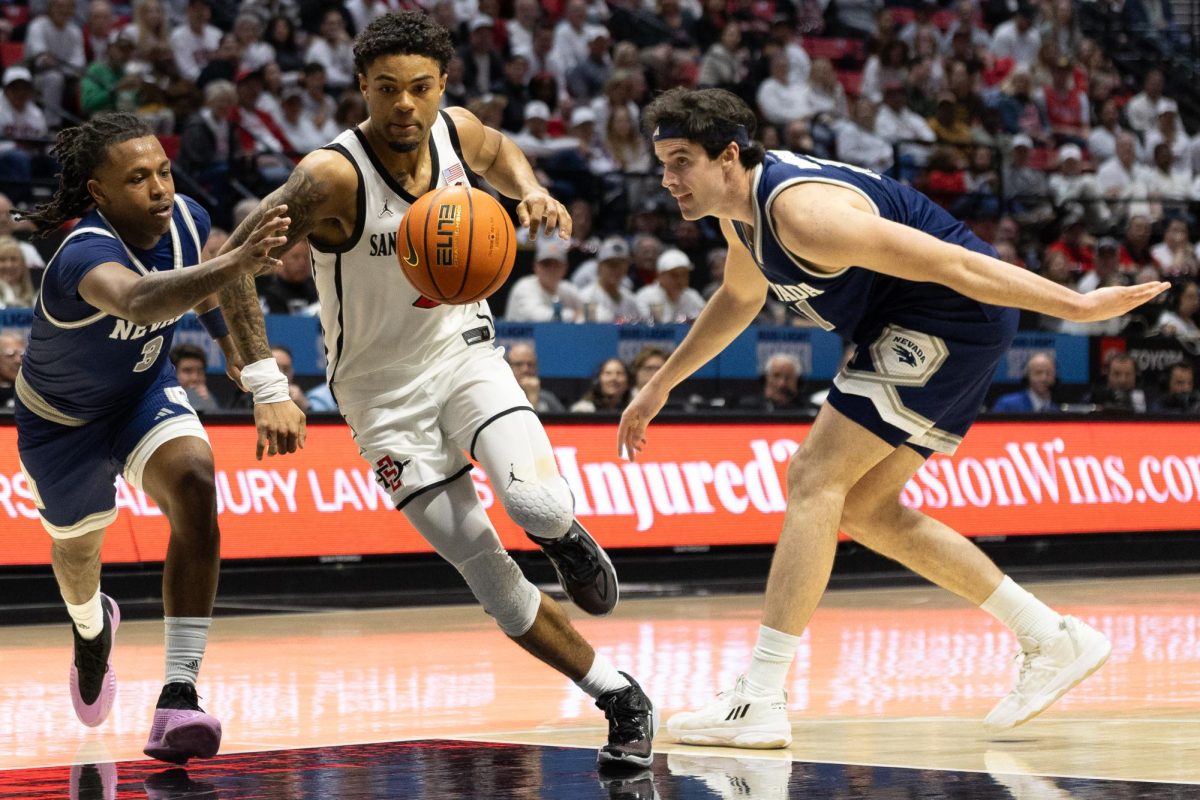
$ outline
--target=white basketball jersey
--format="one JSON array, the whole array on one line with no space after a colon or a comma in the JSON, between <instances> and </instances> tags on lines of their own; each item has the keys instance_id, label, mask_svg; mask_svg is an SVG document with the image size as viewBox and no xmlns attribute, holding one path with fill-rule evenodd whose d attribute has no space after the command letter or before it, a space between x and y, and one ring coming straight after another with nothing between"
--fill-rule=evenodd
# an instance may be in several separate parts
<instances>
[{"instance_id":1,"label":"white basketball jersey","mask_svg":"<svg viewBox=\"0 0 1200 800\"><path fill-rule=\"evenodd\" d=\"M486 301L464 305L436 305L420 295L404 277L396 257L398 226L415 199L387 171L356 127L339 134L328 147L347 157L355 167L359 178L355 228L349 239L338 248L324 248L310 241L316 285L319 293L328 378L336 396L340 389L371 391L381 371L417 373L472 344L494 340L493 319ZM469 169L460 156L457 135L447 115L441 111L430 132L431 178L430 190L450 184L468 184Z\"/></svg>"}]
</instances>

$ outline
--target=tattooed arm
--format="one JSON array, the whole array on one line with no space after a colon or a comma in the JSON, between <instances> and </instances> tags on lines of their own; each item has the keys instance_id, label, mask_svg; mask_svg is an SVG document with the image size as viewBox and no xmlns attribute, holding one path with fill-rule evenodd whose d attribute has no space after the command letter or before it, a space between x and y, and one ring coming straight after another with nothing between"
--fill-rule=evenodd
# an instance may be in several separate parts
<instances>
[{"instance_id":1,"label":"tattooed arm","mask_svg":"<svg viewBox=\"0 0 1200 800\"><path fill-rule=\"evenodd\" d=\"M255 394L256 450L259 460L265 451L270 455L293 452L305 443L305 415L287 396L287 384L272 356L254 284L254 274L248 273L221 289L220 302L234 343L246 366L242 372L243 383ZM291 247L311 236L324 243L335 245L345 240L355 223L357 175L348 161L336 152L317 149L300 162L285 184L262 201L257 209L235 230L222 248L222 253L241 244L274 205L287 204L291 219L284 241L270 254L276 258ZM284 386L282 395L277 391L280 380Z\"/></svg>"},{"instance_id":2,"label":"tattooed arm","mask_svg":"<svg viewBox=\"0 0 1200 800\"><path fill-rule=\"evenodd\" d=\"M148 325L177 317L232 281L272 265L275 260L269 252L284 242L283 232L289 222L282 207L269 207L246 232L239 246L208 262L181 270L154 271L144 275L138 275L119 263L105 263L93 269L81 280L78 291L81 297L96 308L139 325Z\"/></svg>"}]
</instances>

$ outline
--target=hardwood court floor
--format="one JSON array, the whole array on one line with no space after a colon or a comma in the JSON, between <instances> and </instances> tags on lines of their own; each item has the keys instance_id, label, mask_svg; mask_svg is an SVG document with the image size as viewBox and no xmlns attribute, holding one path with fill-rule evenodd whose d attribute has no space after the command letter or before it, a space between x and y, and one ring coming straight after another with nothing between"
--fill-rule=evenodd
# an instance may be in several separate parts
<instances>
[{"instance_id":1,"label":"hardwood court floor","mask_svg":"<svg viewBox=\"0 0 1200 800\"><path fill-rule=\"evenodd\" d=\"M1098 627L1114 641L1110 663L1041 717L1005 735L990 738L979 721L1012 683L1016 640L990 617L940 590L929 588L835 591L827 595L806 636L790 677L789 698L795 741L787 751L760 753L671 745L661 735L656 745L667 774L726 776L747 772L750 779L785 767L794 790L800 773L817 775L819 765L907 768L922 775L988 773L1014 797L1102 796L1090 789L1077 795L1028 775L1107 781L1150 781L1180 784L1171 796L1200 796L1200 583L1196 576L1028 583L1043 600ZM593 749L604 740L604 718L581 691L503 638L478 608L467 606L220 618L215 623L200 683L201 702L225 724L224 755L327 746L434 739ZM14 770L139 759L162 676L161 622L122 622L114 658L120 693L109 721L95 731L83 728L72 714L66 683L71 641L68 625L0 628L0 769ZM637 677L665 715L704 703L745 668L755 636L760 596L709 596L623 601L613 617L596 620L571 611L582 633L619 666Z\"/></svg>"}]
</instances>

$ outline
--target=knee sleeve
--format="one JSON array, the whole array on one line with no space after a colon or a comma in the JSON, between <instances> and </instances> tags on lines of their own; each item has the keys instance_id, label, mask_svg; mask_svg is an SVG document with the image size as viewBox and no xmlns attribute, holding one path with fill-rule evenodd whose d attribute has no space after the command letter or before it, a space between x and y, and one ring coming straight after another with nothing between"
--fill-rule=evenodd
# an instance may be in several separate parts
<instances>
[{"instance_id":1,"label":"knee sleeve","mask_svg":"<svg viewBox=\"0 0 1200 800\"><path fill-rule=\"evenodd\" d=\"M513 638L526 633L534 623L540 604L540 594L534 585L526 579L516 564L506 552L500 550L478 554L457 567L475 596L488 614L494 618L502 631Z\"/></svg>"},{"instance_id":2,"label":"knee sleeve","mask_svg":"<svg viewBox=\"0 0 1200 800\"><path fill-rule=\"evenodd\" d=\"M548 481L517 481L501 493L501 499L510 518L527 532L532 535L544 538L559 538L568 531L574 519L573 498L565 481L559 478Z\"/></svg>"}]
</instances>

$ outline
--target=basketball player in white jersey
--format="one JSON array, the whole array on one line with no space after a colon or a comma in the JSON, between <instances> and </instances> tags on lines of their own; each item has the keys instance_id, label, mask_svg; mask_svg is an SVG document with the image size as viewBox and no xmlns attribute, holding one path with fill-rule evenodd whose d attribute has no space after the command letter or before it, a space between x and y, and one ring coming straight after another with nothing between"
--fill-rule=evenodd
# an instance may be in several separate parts
<instances>
[{"instance_id":1,"label":"basketball player in white jersey","mask_svg":"<svg viewBox=\"0 0 1200 800\"><path fill-rule=\"evenodd\" d=\"M609 614L619 591L610 561L574 517L572 495L559 473L545 431L494 343L494 321L486 301L463 306L439 305L419 295L403 276L396 259L397 228L409 205L428 190L482 176L499 191L520 201L517 214L532 238L556 228L564 240L572 233L569 213L538 184L529 164L514 143L461 107L438 111L453 50L448 32L421 12L404 12L375 19L357 37L354 50L359 83L370 112L368 120L302 160L285 186L270 195L233 234L227 246L237 246L270 207L289 205L288 246L305 237L311 245L328 361L326 378L363 456L372 464L378 481L415 528L462 574L472 592L502 630L526 650L577 683L604 710L609 722L608 742L599 753L599 764L650 765L655 711L637 683L592 649L569 622L560 606L529 583L503 548L475 492L464 450L484 466L506 511L549 556L569 597L589 614ZM270 364L261 315L251 281L222 294L222 302L253 381L265 379Z\"/></svg>"}]
</instances>

